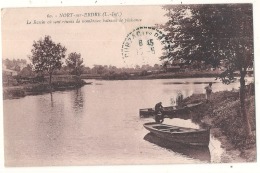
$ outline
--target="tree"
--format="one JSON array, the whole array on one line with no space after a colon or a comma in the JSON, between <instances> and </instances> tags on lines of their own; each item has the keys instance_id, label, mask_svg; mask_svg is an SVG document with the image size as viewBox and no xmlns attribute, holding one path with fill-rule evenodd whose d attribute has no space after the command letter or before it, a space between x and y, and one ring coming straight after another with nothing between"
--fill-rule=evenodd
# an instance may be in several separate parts
<instances>
[{"instance_id":1,"label":"tree","mask_svg":"<svg viewBox=\"0 0 260 173\"><path fill-rule=\"evenodd\" d=\"M160 69L160 65L158 64L154 64L153 68L156 70L159 70Z\"/></svg>"},{"instance_id":2,"label":"tree","mask_svg":"<svg viewBox=\"0 0 260 173\"><path fill-rule=\"evenodd\" d=\"M243 115L245 122L246 135L251 136L251 128L245 106L245 82L246 68L253 66L253 29L252 6L251 4L229 4L217 5L195 5L167 6L163 7L167 12L169 20L163 27L167 34L166 38L170 45L166 54L160 58L162 59L173 60L182 58L192 63L197 60L200 61L204 61L206 65L211 64L214 68L218 66L221 60L226 60L226 69L219 77L223 83L228 84L234 81L234 77L233 72L237 70L240 72L240 96L241 114Z\"/></svg>"},{"instance_id":3,"label":"tree","mask_svg":"<svg viewBox=\"0 0 260 173\"><path fill-rule=\"evenodd\" d=\"M105 74L105 70L104 66L100 65L94 65L93 69L92 67L92 72L93 74L97 74L101 75Z\"/></svg>"},{"instance_id":4,"label":"tree","mask_svg":"<svg viewBox=\"0 0 260 173\"><path fill-rule=\"evenodd\" d=\"M41 39L36 42L37 41L34 41L32 50L31 51L32 55L28 57L31 60L33 69L35 71L38 73L47 72L49 75L49 83L51 84L52 79L52 75L54 71L61 68L62 64L62 59L65 58L65 53L67 49L59 43L57 44L53 42L50 36L45 36L44 39Z\"/></svg>"},{"instance_id":5,"label":"tree","mask_svg":"<svg viewBox=\"0 0 260 173\"><path fill-rule=\"evenodd\" d=\"M91 68L89 67L85 67L84 65L83 69L83 73L86 74L91 74Z\"/></svg>"},{"instance_id":6,"label":"tree","mask_svg":"<svg viewBox=\"0 0 260 173\"><path fill-rule=\"evenodd\" d=\"M33 70L32 72L32 67L28 64L27 66L22 69L19 73L20 76L23 77L33 77L34 75Z\"/></svg>"},{"instance_id":7,"label":"tree","mask_svg":"<svg viewBox=\"0 0 260 173\"><path fill-rule=\"evenodd\" d=\"M66 60L66 63L68 68L71 69L71 74L79 76L82 74L84 65L82 65L83 63L83 58L82 60L80 52L78 55L76 52L75 52L72 53L71 52Z\"/></svg>"},{"instance_id":8,"label":"tree","mask_svg":"<svg viewBox=\"0 0 260 173\"><path fill-rule=\"evenodd\" d=\"M3 63L7 69L9 69L17 71L17 72L21 71L21 69L27 65L27 64L26 60L22 59L17 59L9 60L8 58L6 59L5 60L4 58Z\"/></svg>"}]
</instances>

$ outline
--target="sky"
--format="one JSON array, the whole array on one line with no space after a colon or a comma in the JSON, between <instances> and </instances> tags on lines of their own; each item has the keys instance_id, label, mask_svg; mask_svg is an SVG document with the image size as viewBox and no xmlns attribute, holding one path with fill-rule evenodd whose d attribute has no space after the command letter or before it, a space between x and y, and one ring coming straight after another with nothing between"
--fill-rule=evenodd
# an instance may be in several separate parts
<instances>
[{"instance_id":1,"label":"sky","mask_svg":"<svg viewBox=\"0 0 260 173\"><path fill-rule=\"evenodd\" d=\"M85 65L91 67L94 65L113 65L119 67L132 67L136 65L140 65L161 63L159 59L162 53L162 45L157 39L152 36L155 52L140 52L138 38L133 39L134 43L130 47L130 52L128 58L123 58L121 48L128 34L138 27L145 26L154 26L157 24L164 24L168 18L164 16L165 12L160 5L155 6L122 6L86 7L34 8L26 8L6 9L2 10L2 58L16 59L20 58L25 59L29 62L28 56L31 55L32 43L42 38L46 35L50 35L52 39L55 43L60 43L67 48L66 56L72 52L80 53ZM83 23L83 20L99 20L102 22L93 22ZM141 38L145 43L150 39L145 36ZM57 21L63 22L74 21L74 23L54 23ZM102 20L117 20L117 22L105 22ZM38 23L44 21L44 24L33 24L35 19ZM100 16L90 16L97 12ZM81 23L75 23L78 18ZM59 16L66 13L66 17ZM132 22L125 22L126 19ZM124 22L119 22L120 18ZM131 21L136 19L140 21Z\"/></svg>"}]
</instances>

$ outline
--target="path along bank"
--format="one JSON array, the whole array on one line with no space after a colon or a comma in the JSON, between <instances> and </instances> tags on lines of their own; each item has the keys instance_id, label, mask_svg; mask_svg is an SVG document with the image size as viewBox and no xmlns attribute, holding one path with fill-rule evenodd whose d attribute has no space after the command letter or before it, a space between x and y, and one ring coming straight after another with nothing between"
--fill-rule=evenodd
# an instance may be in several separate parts
<instances>
[{"instance_id":1,"label":"path along bank","mask_svg":"<svg viewBox=\"0 0 260 173\"><path fill-rule=\"evenodd\" d=\"M211 128L211 134L215 137L221 141L222 146L226 151L227 156L224 158L222 158L222 162L230 163L231 162L256 162L256 130L255 107L255 95L248 95L246 98L246 107L253 134L252 138L249 140L245 140L246 137L244 128L244 120L240 112L240 108L239 91L222 91L220 92L212 93L211 101L209 103L203 102L205 103L192 112L192 117L193 121L197 121L202 127L206 126ZM185 104L197 102L205 99L205 94L197 94L189 97L184 100Z\"/></svg>"}]
</instances>

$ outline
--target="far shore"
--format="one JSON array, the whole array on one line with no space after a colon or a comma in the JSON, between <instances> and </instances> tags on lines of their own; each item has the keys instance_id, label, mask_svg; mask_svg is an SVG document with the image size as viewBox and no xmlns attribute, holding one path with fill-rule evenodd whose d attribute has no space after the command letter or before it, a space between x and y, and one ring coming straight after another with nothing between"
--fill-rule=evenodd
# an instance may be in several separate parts
<instances>
[{"instance_id":1,"label":"far shore","mask_svg":"<svg viewBox=\"0 0 260 173\"><path fill-rule=\"evenodd\" d=\"M188 72L172 72L156 73L136 74L127 73L123 72L118 74L117 73L113 74L97 75L83 74L81 75L81 79L88 79L107 80L142 80L161 79L172 79L191 78L215 78L222 72L220 71L192 71ZM235 74L235 76L238 76L238 74Z\"/></svg>"},{"instance_id":2,"label":"far shore","mask_svg":"<svg viewBox=\"0 0 260 173\"><path fill-rule=\"evenodd\" d=\"M142 80L165 79L169 79L202 78L215 78L221 73L218 71L193 71L191 72L175 72L161 73L141 75L131 75L125 72L118 74L114 74L113 76L101 75L81 74L80 76L64 75L53 75L53 81L50 85L48 82L49 78L45 76L45 82L29 82L21 84L12 85L3 86L3 99L11 99L24 97L27 95L35 95L45 93L62 90L66 90L79 88L83 86L92 83L85 83L84 79L107 80Z\"/></svg>"}]
</instances>

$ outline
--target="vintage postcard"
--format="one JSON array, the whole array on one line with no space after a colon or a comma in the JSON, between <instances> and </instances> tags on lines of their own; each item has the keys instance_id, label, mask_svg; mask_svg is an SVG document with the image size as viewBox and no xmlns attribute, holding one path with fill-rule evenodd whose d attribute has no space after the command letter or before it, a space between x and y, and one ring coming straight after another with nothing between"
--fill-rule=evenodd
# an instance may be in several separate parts
<instances>
[{"instance_id":1,"label":"vintage postcard","mask_svg":"<svg viewBox=\"0 0 260 173\"><path fill-rule=\"evenodd\" d=\"M1 10L2 26L2 69L3 101L4 161L5 167L81 166L120 165L157 165L231 163L256 163L256 130L255 93L253 11L253 3L227 3L225 4L201 4L102 6L21 8L5 8Z\"/></svg>"}]
</instances>

